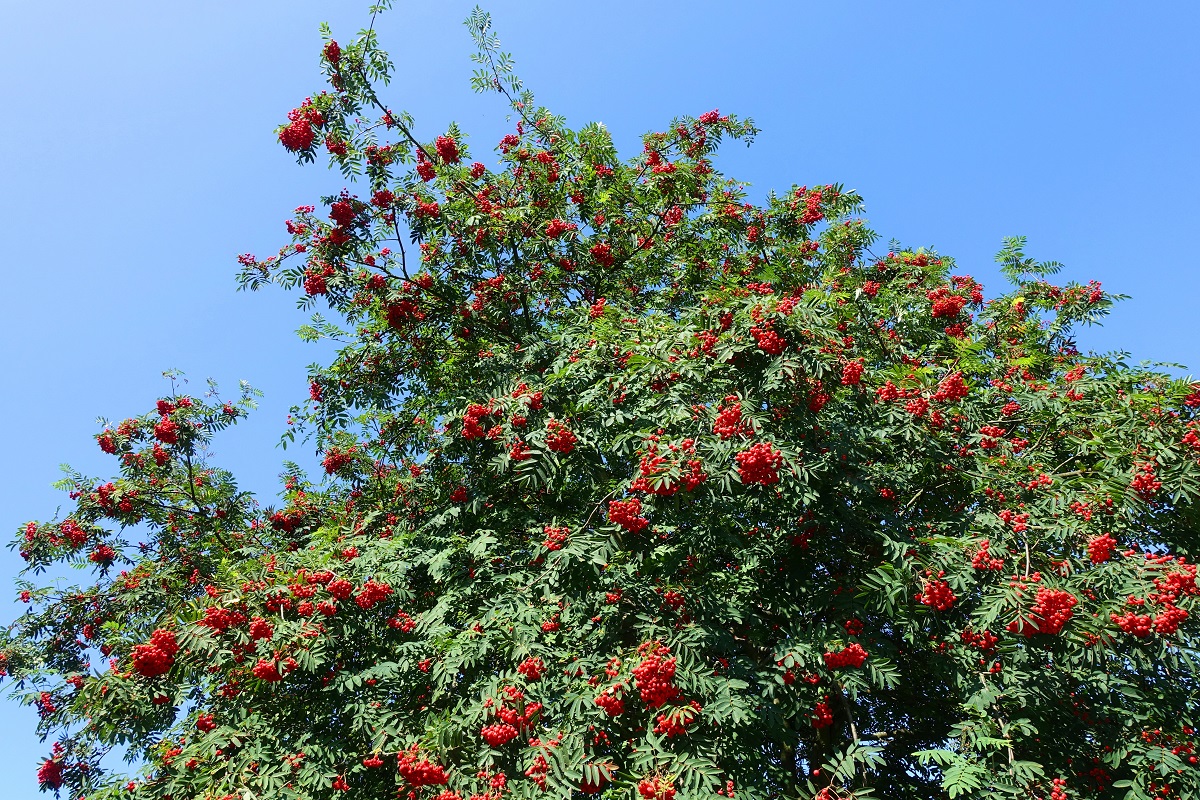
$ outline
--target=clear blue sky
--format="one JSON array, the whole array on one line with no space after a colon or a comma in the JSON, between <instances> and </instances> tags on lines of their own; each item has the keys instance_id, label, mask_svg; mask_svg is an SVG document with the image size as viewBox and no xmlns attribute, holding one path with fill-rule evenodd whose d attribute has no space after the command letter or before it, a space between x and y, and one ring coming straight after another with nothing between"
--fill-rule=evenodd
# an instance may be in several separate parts
<instances>
[{"instance_id":1,"label":"clear blue sky","mask_svg":"<svg viewBox=\"0 0 1200 800\"><path fill-rule=\"evenodd\" d=\"M886 239L935 246L992 286L1000 284L991 260L1004 235L1026 234L1031 256L1065 262L1065 276L1131 295L1103 329L1084 334L1085 348L1130 350L1134 357L1198 365L1196 220L1200 217L1197 129L1200 125L1200 7L1194 3L1040 2L979 3L789 2L496 0L486 4L527 85L575 124L601 119L631 153L641 132L662 127L673 115L713 109L752 116L764 131L751 149L728 150L722 166L762 192L796 183L842 182L865 196L869 221ZM111 468L91 439L98 414L117 419L144 412L165 389L161 370L182 368L199 390L210 375L232 391L243 377L267 393L259 414L216 440L217 459L269 502L282 455L275 447L288 407L305 396L305 366L318 356L291 333L304 319L282 293L238 294L233 283L238 252L269 253L283 242L289 209L343 188L338 173L295 166L271 134L288 110L318 88L318 23L326 19L344 41L366 21L366 2L263 1L172 3L61 1L7 5L0 100L7 119L0 129L0 273L5 291L0 354L0 412L7 455L0 470L0 531L6 539L29 519L51 517L64 498L49 488L64 460L96 476ZM433 137L452 119L472 133L475 155L486 155L506 129L500 100L469 92L471 41L460 24L471 2L398 3L378 26L398 68L390 103L416 114L420 136ZM50 749L33 735L35 714L0 700L0 767L6 799L35 798L34 766ZM20 559L0 550L0 586L9 587ZM22 608L0 591L0 610L8 620Z\"/></svg>"}]
</instances>

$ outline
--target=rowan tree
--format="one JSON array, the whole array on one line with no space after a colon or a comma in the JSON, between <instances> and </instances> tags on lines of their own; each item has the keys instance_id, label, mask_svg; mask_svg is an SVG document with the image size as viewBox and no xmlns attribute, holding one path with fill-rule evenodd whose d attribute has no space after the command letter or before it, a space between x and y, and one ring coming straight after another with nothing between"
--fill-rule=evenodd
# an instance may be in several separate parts
<instances>
[{"instance_id":1,"label":"rowan tree","mask_svg":"<svg viewBox=\"0 0 1200 800\"><path fill-rule=\"evenodd\" d=\"M1114 355L1079 353L1074 332L1106 315L1115 298L1095 283L1054 285L1058 264L1034 262L1012 238L997 257L1011 285L991 298L948 257L925 249L878 248L855 193L836 184L791 187L757 205L713 163L719 144L753 139L752 123L714 111L674 120L623 161L602 124L573 129L524 90L480 11L466 20L478 47L475 86L510 103L514 128L482 162L455 125L427 142L384 96L392 67L370 28L346 45L328 36L320 60L329 86L291 111L277 138L302 163L328 158L356 187L297 209L278 255L240 257L242 287L285 286L318 312L302 336L337 343L337 357L311 371L311 392L286 436L316 446L326 474L310 476L289 464L280 504L261 508L208 453L212 438L254 406L249 388L235 402L172 391L147 413L104 428L95 443L115 460L110 478L68 473L69 514L20 529L15 546L28 564L19 587L29 607L0 641L0 661L16 695L40 710L39 734L53 744L37 773L44 789L87 800L390 798L445 800L593 796L646 798L1178 798L1197 797L1197 495L1200 488L1200 386ZM117 776L101 758L124 747L137 774ZM64 564L83 570L76 582L50 580Z\"/></svg>"}]
</instances>

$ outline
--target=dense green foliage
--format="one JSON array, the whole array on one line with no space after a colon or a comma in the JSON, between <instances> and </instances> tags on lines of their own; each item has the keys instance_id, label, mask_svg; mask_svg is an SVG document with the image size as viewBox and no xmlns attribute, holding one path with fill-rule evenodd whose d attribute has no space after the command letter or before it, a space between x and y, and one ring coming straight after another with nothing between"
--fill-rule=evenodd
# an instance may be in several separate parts
<instances>
[{"instance_id":1,"label":"dense green foliage","mask_svg":"<svg viewBox=\"0 0 1200 800\"><path fill-rule=\"evenodd\" d=\"M0 663L57 744L39 773L44 786L93 800L124 798L517 798L590 794L648 798L1181 798L1200 794L1194 751L1197 699L1196 567L1200 390L1165 373L1075 350L1074 328L1098 321L1114 300L1096 285L1051 284L1058 265L1032 262L1014 238L998 256L1012 287L991 299L945 255L897 246L877 253L855 194L836 185L790 188L757 207L710 160L722 140L750 140L752 124L714 111L645 136L643 153L623 162L601 124L573 130L524 92L478 11L467 21L479 45L477 87L511 101L515 125L490 167L473 161L456 127L427 144L377 93L391 70L371 31L321 54L331 88L293 111L279 139L304 162L323 150L362 189L296 210L291 243L272 258L242 257L244 287L277 283L330 310L300 333L339 344L334 361L312 369L312 394L289 433L319 447L327 476L312 479L290 464L281 506L261 510L207 454L211 438L254 404L173 395L97 436L120 470L111 480L70 474L71 513L18 532L28 610L0 641ZM126 747L141 776L115 777L98 762L112 747ZM83 584L49 579L63 563L84 567Z\"/></svg>"}]
</instances>

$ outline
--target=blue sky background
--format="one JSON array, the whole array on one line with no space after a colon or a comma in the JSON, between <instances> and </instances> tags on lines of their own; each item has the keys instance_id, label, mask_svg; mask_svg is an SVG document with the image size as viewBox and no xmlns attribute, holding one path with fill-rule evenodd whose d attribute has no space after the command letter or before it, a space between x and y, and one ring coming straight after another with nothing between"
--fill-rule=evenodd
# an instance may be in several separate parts
<instances>
[{"instance_id":1,"label":"blue sky background","mask_svg":"<svg viewBox=\"0 0 1200 800\"><path fill-rule=\"evenodd\" d=\"M1027 234L1031 256L1065 262L1065 279L1101 279L1106 289L1131 295L1104 327L1083 333L1084 348L1129 350L1135 358L1200 364L1196 311L1200 288L1195 242L1200 167L1196 146L1200 109L1200 7L1193 3L1039 2L982 3L633 1L491 0L497 30L537 97L574 122L604 121L628 154L641 147L637 136L680 114L719 110L753 117L763 131L753 148L728 149L720 162L726 172L753 183L756 196L797 183L840 182L864 194L869 222L884 238L934 247L998 290L992 258L1004 235ZM290 108L318 89L318 23L326 19L343 42L366 22L366 2L166 2L9 3L1 58L0 269L4 287L0 359L0 412L6 456L0 469L0 536L7 540L28 519L49 518L66 498L50 489L62 461L99 476L111 468L92 440L97 415L118 419L147 411L166 388L161 371L181 368L199 392L210 375L233 393L242 378L267 393L259 413L216 440L217 459L268 503L276 493L286 409L306 395L305 366L319 356L291 333L305 319L282 292L236 293L237 253L270 254L286 239L282 222L293 208L343 188L340 174L294 164L271 134ZM389 102L416 115L419 135L430 139L454 119L469 133L475 156L486 156L508 127L500 98L470 93L471 43L461 23L473 3L401 1L377 26L398 67ZM36 714L0 699L0 770L6 799L37 797L34 768L50 747L33 736ZM10 587L21 560L0 550L0 587ZM23 608L0 591L0 616L10 620Z\"/></svg>"}]
</instances>

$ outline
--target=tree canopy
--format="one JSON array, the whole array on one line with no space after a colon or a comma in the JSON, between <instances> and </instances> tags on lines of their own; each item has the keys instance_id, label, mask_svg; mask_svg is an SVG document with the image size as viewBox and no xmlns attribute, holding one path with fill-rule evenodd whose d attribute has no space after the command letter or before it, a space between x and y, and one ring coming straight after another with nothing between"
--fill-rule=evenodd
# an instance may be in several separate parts
<instances>
[{"instance_id":1,"label":"tree canopy","mask_svg":"<svg viewBox=\"0 0 1200 800\"><path fill-rule=\"evenodd\" d=\"M524 90L481 11L466 20L477 45L475 87L510 103L514 126L486 165L454 124L430 142L415 137L413 120L384 99L392 66L371 27L346 44L327 36L320 60L329 86L291 111L277 138L302 164L326 158L357 187L297 208L278 255L240 257L243 288L280 284L317 312L301 336L336 343L336 357L311 369L311 392L285 436L318 448L325 474L313 476L288 463L280 503L263 508L209 452L215 436L253 409L253 389L231 399L171 392L146 413L103 428L95 443L116 460L109 478L68 473L69 513L21 528L14 545L28 564L18 587L30 608L0 637L0 673L40 714L39 733L53 743L37 774L44 789L87 800L310 800L395 797L448 800L586 796L671 798L1184 798L1198 796L1196 565L1200 455L1200 386L1116 354L1080 353L1074 332L1101 319L1116 300L1096 283L1052 283L1059 266L1027 257L1022 238L1008 239L997 257L1011 285L995 296L934 250L879 246L856 193L836 184L790 187L757 204L713 162L719 144L753 139L753 123L716 111L676 118L624 161L601 123L573 129ZM124 750L136 775L117 775L104 755Z\"/></svg>"}]
</instances>

